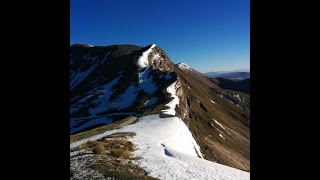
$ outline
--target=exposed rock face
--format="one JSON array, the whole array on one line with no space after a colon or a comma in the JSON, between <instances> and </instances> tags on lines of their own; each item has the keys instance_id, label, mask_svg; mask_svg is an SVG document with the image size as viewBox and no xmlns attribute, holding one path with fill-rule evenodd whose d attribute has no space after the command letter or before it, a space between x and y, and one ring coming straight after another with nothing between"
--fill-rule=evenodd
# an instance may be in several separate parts
<instances>
[{"instance_id":1,"label":"exposed rock face","mask_svg":"<svg viewBox=\"0 0 320 180\"><path fill-rule=\"evenodd\" d=\"M153 69L158 69L162 71L172 72L174 67L174 63L172 63L172 62L168 56L165 51L164 51L160 48L156 46L154 46L149 54L148 58L149 64L152 68ZM147 47L149 47L148 45Z\"/></svg>"}]
</instances>

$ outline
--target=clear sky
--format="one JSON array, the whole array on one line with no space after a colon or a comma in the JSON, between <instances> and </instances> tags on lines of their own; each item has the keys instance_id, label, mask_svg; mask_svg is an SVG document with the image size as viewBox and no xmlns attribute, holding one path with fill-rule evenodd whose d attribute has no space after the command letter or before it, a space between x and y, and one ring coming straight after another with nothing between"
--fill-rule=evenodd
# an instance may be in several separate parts
<instances>
[{"instance_id":1,"label":"clear sky","mask_svg":"<svg viewBox=\"0 0 320 180\"><path fill-rule=\"evenodd\" d=\"M70 0L70 44L79 43L86 43L94 45L132 44L144 46L154 43L166 51L172 61L177 63L182 61L201 72L233 70L236 69L250 69L250 0L125 0Z\"/></svg>"}]
</instances>

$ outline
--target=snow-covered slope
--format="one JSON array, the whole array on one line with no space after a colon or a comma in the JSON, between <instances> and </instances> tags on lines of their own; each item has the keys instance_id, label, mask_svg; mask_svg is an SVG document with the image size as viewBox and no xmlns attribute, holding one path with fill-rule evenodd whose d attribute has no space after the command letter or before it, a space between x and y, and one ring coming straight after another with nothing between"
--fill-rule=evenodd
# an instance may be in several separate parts
<instances>
[{"instance_id":1,"label":"snow-covered slope","mask_svg":"<svg viewBox=\"0 0 320 180\"><path fill-rule=\"evenodd\" d=\"M72 75L71 78L72 78L70 82L70 88L72 89L79 83L89 75L97 66L97 64L96 64L92 66L88 69L81 72L80 71L80 70Z\"/></svg>"},{"instance_id":2,"label":"snow-covered slope","mask_svg":"<svg viewBox=\"0 0 320 180\"><path fill-rule=\"evenodd\" d=\"M71 102L70 111L71 119L85 117L92 117L114 113L121 112L143 111L156 103L162 103L167 100L158 96L164 95L161 91L176 80L176 76L170 74L170 69L173 69L174 65L168 58L164 51L152 44L143 48L137 48L133 46L120 46L94 47L90 48L81 46L73 46L71 49L71 70L70 68ZM77 128L80 132L82 122L77 124L70 122L77 127L72 126L71 128ZM164 77L160 82L159 80L161 76Z\"/></svg>"},{"instance_id":3,"label":"snow-covered slope","mask_svg":"<svg viewBox=\"0 0 320 180\"><path fill-rule=\"evenodd\" d=\"M75 147L90 140L92 141L117 132L134 132L137 134L129 141L132 141L136 147L135 155L139 157L143 158L134 162L144 169L148 174L150 176L161 179L200 179L233 180L245 180L250 179L250 173L199 158L198 155L201 156L200 149L188 128L181 119L177 117L161 118L157 115L150 115L140 118L138 122L127 126L120 129L106 132L84 140L72 143L71 148Z\"/></svg>"}]
</instances>

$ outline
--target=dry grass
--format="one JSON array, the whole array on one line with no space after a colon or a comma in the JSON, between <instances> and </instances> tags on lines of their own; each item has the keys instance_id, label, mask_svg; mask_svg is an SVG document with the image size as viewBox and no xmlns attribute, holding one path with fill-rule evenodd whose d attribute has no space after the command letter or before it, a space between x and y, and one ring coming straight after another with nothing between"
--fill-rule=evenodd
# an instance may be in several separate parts
<instances>
[{"instance_id":1,"label":"dry grass","mask_svg":"<svg viewBox=\"0 0 320 180\"><path fill-rule=\"evenodd\" d=\"M102 154L103 153L105 149L103 145L100 143L98 143L98 144L94 146L92 150L94 154Z\"/></svg>"},{"instance_id":2,"label":"dry grass","mask_svg":"<svg viewBox=\"0 0 320 180\"><path fill-rule=\"evenodd\" d=\"M71 152L74 151L79 151L83 149L91 148L97 145L99 143L96 141L88 141L87 143L81 144L78 146L70 150Z\"/></svg>"},{"instance_id":3,"label":"dry grass","mask_svg":"<svg viewBox=\"0 0 320 180\"><path fill-rule=\"evenodd\" d=\"M133 156L134 147L133 143L127 140L127 138L132 137L136 134L132 132L122 132L120 133L115 133L107 136L98 141L88 141L87 143L79 145L79 146L71 150L72 151L79 151L83 149L85 149L92 148L92 152L95 154L106 154L116 158L129 159L135 158L131 156Z\"/></svg>"},{"instance_id":4,"label":"dry grass","mask_svg":"<svg viewBox=\"0 0 320 180\"><path fill-rule=\"evenodd\" d=\"M132 142L128 141L127 140L128 137L131 137L135 135L135 134L131 132L126 132L128 133L115 133L110 135L105 138L103 142L105 143L104 145L107 150L109 155L117 158L128 159L133 155L134 146Z\"/></svg>"},{"instance_id":5,"label":"dry grass","mask_svg":"<svg viewBox=\"0 0 320 180\"><path fill-rule=\"evenodd\" d=\"M110 155L117 158L128 159L130 159L131 155L132 157L132 152L128 151L130 150L122 149L113 149L110 151Z\"/></svg>"},{"instance_id":6,"label":"dry grass","mask_svg":"<svg viewBox=\"0 0 320 180\"><path fill-rule=\"evenodd\" d=\"M148 176L146 172L141 168L131 163L125 163L112 160L107 163L101 163L92 165L91 168L92 168L103 174L104 174L105 177L112 177L117 180L128 180L132 179L147 180L153 180L157 179L149 176Z\"/></svg>"}]
</instances>

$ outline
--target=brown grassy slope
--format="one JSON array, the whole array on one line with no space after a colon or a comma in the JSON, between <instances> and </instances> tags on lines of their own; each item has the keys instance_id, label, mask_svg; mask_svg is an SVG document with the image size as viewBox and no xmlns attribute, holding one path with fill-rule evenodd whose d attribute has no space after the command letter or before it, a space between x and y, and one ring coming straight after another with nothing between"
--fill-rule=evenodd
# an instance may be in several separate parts
<instances>
[{"instance_id":1,"label":"brown grassy slope","mask_svg":"<svg viewBox=\"0 0 320 180\"><path fill-rule=\"evenodd\" d=\"M219 83L217 79L213 78L210 78L204 74L201 73L193 69L191 70L184 71L186 72L195 78L203 84L207 86L216 90L220 90L221 89L217 84Z\"/></svg>"},{"instance_id":2,"label":"brown grassy slope","mask_svg":"<svg viewBox=\"0 0 320 180\"><path fill-rule=\"evenodd\" d=\"M205 158L206 159L220 163L229 166L248 171L250 171L250 128L244 123L246 122L245 113L242 109L216 95L210 88L202 83L193 76L178 68L175 69L181 82L181 90L178 90L178 95L181 101L180 102L179 108L177 108L178 113L183 117L183 113L187 112L187 116L183 120L187 125L197 142L200 146ZM220 123L225 129L221 128L213 119ZM213 103L209 100L213 100L216 104ZM221 138L219 134L223 136Z\"/></svg>"}]
</instances>

